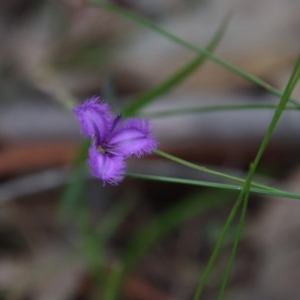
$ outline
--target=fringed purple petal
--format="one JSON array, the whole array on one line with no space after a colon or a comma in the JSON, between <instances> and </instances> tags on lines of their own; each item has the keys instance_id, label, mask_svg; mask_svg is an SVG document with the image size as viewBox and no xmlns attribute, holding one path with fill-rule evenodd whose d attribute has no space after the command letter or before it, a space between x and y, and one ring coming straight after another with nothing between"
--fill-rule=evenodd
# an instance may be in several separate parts
<instances>
[{"instance_id":1,"label":"fringed purple petal","mask_svg":"<svg viewBox=\"0 0 300 300\"><path fill-rule=\"evenodd\" d=\"M91 167L91 174L96 177L103 180L103 184L108 183L113 185L117 185L123 178L125 173L125 169L126 165L122 157L114 156L110 156L101 153L97 151L96 147L91 147L89 151L89 158L88 162Z\"/></svg>"},{"instance_id":2,"label":"fringed purple petal","mask_svg":"<svg viewBox=\"0 0 300 300\"><path fill-rule=\"evenodd\" d=\"M81 125L81 132L88 137L91 138L95 135L99 145L103 141L105 137L110 131L111 126L113 121L108 104L99 101L100 97L93 97L88 99L83 103L76 106L73 110L77 117Z\"/></svg>"},{"instance_id":3,"label":"fringed purple petal","mask_svg":"<svg viewBox=\"0 0 300 300\"><path fill-rule=\"evenodd\" d=\"M125 158L133 155L140 158L144 154L151 154L157 147L158 143L154 138L150 136L151 131L149 120L143 120L136 118L128 119L119 125L112 133L109 140L108 145L108 151L115 155L119 155L125 157Z\"/></svg>"}]
</instances>

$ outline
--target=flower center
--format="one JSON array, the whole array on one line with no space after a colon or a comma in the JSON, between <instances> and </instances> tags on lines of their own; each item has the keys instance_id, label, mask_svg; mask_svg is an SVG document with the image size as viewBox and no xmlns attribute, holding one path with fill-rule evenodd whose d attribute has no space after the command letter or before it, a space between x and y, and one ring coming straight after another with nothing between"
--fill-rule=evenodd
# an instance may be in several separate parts
<instances>
[{"instance_id":1,"label":"flower center","mask_svg":"<svg viewBox=\"0 0 300 300\"><path fill-rule=\"evenodd\" d=\"M97 148L97 151L100 153L105 154L106 151L105 150L102 146L99 145Z\"/></svg>"}]
</instances>

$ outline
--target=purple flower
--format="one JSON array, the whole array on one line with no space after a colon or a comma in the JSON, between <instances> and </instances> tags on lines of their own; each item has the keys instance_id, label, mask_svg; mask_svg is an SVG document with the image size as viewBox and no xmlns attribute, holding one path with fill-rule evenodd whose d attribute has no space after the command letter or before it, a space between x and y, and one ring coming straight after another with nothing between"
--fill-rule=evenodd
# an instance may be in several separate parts
<instances>
[{"instance_id":1,"label":"purple flower","mask_svg":"<svg viewBox=\"0 0 300 300\"><path fill-rule=\"evenodd\" d=\"M92 144L89 150L89 157L88 161L91 167L91 171L92 175L103 180L103 183L107 182L115 185L123 179L126 165L123 159L133 156L140 157L144 154L150 154L157 148L157 141L150 135L151 131L149 120L144 120L137 118L133 118L122 121L120 114L114 117L111 113L108 104L100 101L98 96L87 100L84 103L77 106L73 109L81 125L81 133L92 139Z\"/></svg>"}]
</instances>

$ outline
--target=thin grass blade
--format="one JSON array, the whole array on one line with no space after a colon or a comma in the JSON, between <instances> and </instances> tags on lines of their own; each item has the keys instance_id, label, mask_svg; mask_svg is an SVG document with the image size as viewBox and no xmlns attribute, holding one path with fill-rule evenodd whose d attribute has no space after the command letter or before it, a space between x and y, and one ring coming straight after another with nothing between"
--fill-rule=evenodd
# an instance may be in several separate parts
<instances>
[{"instance_id":1,"label":"thin grass blade","mask_svg":"<svg viewBox=\"0 0 300 300\"><path fill-rule=\"evenodd\" d=\"M178 163L197 170L223 178L231 180L242 183L246 182L245 181L245 180L238 177L237 177L220 172L213 170L209 169L209 168L197 165L179 158L164 152L160 150L156 150L155 153L163 157ZM269 187L265 185L254 182L252 182L252 186L264 189L281 192L280 190L273 188Z\"/></svg>"},{"instance_id":2,"label":"thin grass blade","mask_svg":"<svg viewBox=\"0 0 300 300\"><path fill-rule=\"evenodd\" d=\"M125 108L122 113L125 117L130 116L135 114L139 109L148 104L169 91L183 81L197 69L206 61L207 57L200 53L196 58L182 68L177 72L150 90L139 96L131 101ZM206 48L211 51L215 49L221 40L228 26L231 14L228 14L221 23L216 33Z\"/></svg>"},{"instance_id":3,"label":"thin grass blade","mask_svg":"<svg viewBox=\"0 0 300 300\"><path fill-rule=\"evenodd\" d=\"M253 164L251 166L246 181L237 201L240 204L244 199L244 203L240 220L234 244L230 258L222 284L218 298L218 300L222 300L224 295L227 283L228 282L232 267L237 250L242 230L244 224L250 190L251 181L253 177L255 171L266 147L285 108L294 89L300 78L300 55L297 60L290 78L285 89L281 100L275 112L263 141L259 149Z\"/></svg>"},{"instance_id":4,"label":"thin grass blade","mask_svg":"<svg viewBox=\"0 0 300 300\"><path fill-rule=\"evenodd\" d=\"M175 116L180 115L192 114L207 113L211 113L223 111L233 111L256 110L275 110L277 107L277 105L267 104L263 105L259 104L260 105L254 104L246 104L237 105L229 104L227 105L200 106L176 109L167 110L163 110L158 112L146 113L141 113L139 114L141 117L154 119L157 118L163 118ZM299 108L294 106L290 106L285 108L285 110L299 110Z\"/></svg>"},{"instance_id":5,"label":"thin grass blade","mask_svg":"<svg viewBox=\"0 0 300 300\"><path fill-rule=\"evenodd\" d=\"M272 94L278 97L283 97L281 92L262 80L242 70L226 61L215 55L206 49L202 48L196 46L167 31L143 17L137 15L131 12L116 5L108 3L103 1L97 0L89 0L89 3L93 4L113 13L117 14L124 18L128 19L146 28L151 30L184 47L198 53L206 56L216 63L230 71L234 73L248 81L266 90ZM294 99L290 98L289 101L299 108L300 107L300 103Z\"/></svg>"},{"instance_id":6,"label":"thin grass blade","mask_svg":"<svg viewBox=\"0 0 300 300\"><path fill-rule=\"evenodd\" d=\"M126 177L145 180L149 180L165 182L181 184L199 186L220 189L237 191L241 191L243 188L243 186L234 185L218 183L210 182L195 180L186 179L170 177L150 175L127 173ZM300 195L288 192L277 190L255 188L253 187L249 190L253 193L264 195L269 195L279 197L283 197L298 200L300 199Z\"/></svg>"}]
</instances>

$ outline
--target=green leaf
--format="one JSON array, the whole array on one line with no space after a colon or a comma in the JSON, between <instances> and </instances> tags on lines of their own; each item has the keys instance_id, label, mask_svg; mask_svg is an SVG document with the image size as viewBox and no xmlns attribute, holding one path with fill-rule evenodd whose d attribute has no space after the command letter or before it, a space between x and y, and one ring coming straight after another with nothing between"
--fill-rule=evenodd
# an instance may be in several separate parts
<instances>
[{"instance_id":1,"label":"green leaf","mask_svg":"<svg viewBox=\"0 0 300 300\"><path fill-rule=\"evenodd\" d=\"M231 104L226 105L222 105L202 106L183 108L167 110L164 110L157 112L144 113L138 114L142 117L154 119L155 118L161 118L170 117L178 115L191 114L205 113L210 112L210 113L224 111L230 111L253 110L275 110L277 107L277 105L265 104L243 104L239 105ZM298 108L293 106L294 107L290 106L285 108L285 110L298 110Z\"/></svg>"},{"instance_id":2,"label":"green leaf","mask_svg":"<svg viewBox=\"0 0 300 300\"><path fill-rule=\"evenodd\" d=\"M169 177L152 175L137 174L127 173L126 177L138 179L158 181L165 182L182 184L189 185L208 187L219 189L229 190L236 191L242 191L243 186L234 185L219 183L210 182L195 180L186 179ZM252 187L250 190L251 192L264 195L269 195L279 197L283 197L300 200L300 195L292 193L279 190L273 190L272 188L268 189L256 188Z\"/></svg>"},{"instance_id":3,"label":"green leaf","mask_svg":"<svg viewBox=\"0 0 300 300\"><path fill-rule=\"evenodd\" d=\"M182 68L177 72L173 74L168 78L150 90L139 96L135 99L130 102L125 108L122 113L123 116L130 116L135 114L141 108L169 91L180 83L185 79L191 74L205 62L207 57L201 54L199 54L196 58ZM221 23L216 33L213 38L208 45L206 49L213 51L219 43L224 34L226 29L227 29L230 18L230 14L229 13Z\"/></svg>"},{"instance_id":4,"label":"green leaf","mask_svg":"<svg viewBox=\"0 0 300 300\"><path fill-rule=\"evenodd\" d=\"M237 200L229 216L217 242L216 246L206 267L194 296L193 300L198 300L202 293L210 273L218 255L220 252L225 238L228 232L234 218L241 204L244 203L236 237L230 259L224 278L218 299L218 300L222 300L230 274L232 266L237 249L241 234L247 209L248 200L251 189L251 182L255 171L274 130L287 103L295 86L299 79L300 57L299 57L296 63L290 79L283 94L282 98L275 112L265 136L259 149L253 164L251 164L250 170Z\"/></svg>"},{"instance_id":5,"label":"green leaf","mask_svg":"<svg viewBox=\"0 0 300 300\"><path fill-rule=\"evenodd\" d=\"M98 0L90 0L89 2L98 6L106 10L119 15L124 18L128 19L142 26L157 33L162 36L178 44L199 54L202 54L209 58L216 63L221 66L243 78L256 85L268 91L274 95L278 97L282 97L282 93L278 90L273 87L262 80L242 70L226 61L215 55L206 49L198 47L165 30L152 22L127 10L123 9L116 5L105 2ZM300 104L296 100L292 98L288 100L296 106L296 107L300 108Z\"/></svg>"},{"instance_id":6,"label":"green leaf","mask_svg":"<svg viewBox=\"0 0 300 300\"><path fill-rule=\"evenodd\" d=\"M220 172L210 169L206 167L197 165L179 158L164 152L160 150L156 150L155 153L163 157L178 163L205 173L211 174L219 177L231 180L242 183L246 182L245 181L245 180L238 177L237 177ZM278 191L281 192L280 190L269 187L265 185L254 182L252 182L252 186L257 187L262 189L266 189L274 191Z\"/></svg>"},{"instance_id":7,"label":"green leaf","mask_svg":"<svg viewBox=\"0 0 300 300\"><path fill-rule=\"evenodd\" d=\"M267 146L269 142L277 124L288 102L295 87L299 80L300 76L300 56L299 56L295 65L293 71L285 89L283 95L279 104L275 112L265 136L260 147L253 163L250 167L250 171L249 172L243 188L237 200L237 204L243 202L243 206L239 224L231 255L229 261L221 288L219 293L218 300L222 300L223 298L227 283L228 282L232 267L237 250L243 227L245 219L247 208L248 199L249 199L251 181L254 175L254 173Z\"/></svg>"}]
</instances>

